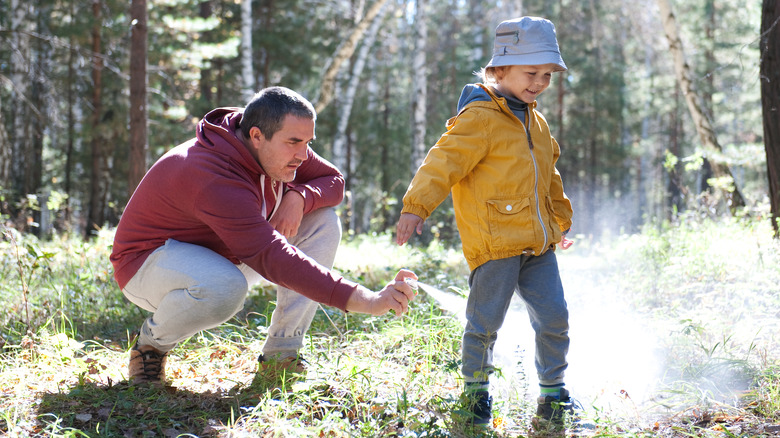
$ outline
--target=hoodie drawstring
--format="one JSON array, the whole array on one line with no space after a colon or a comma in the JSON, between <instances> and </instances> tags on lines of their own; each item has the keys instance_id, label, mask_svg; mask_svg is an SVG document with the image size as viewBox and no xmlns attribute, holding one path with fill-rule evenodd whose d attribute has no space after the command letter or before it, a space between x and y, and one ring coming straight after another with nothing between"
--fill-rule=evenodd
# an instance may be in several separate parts
<instances>
[{"instance_id":1,"label":"hoodie drawstring","mask_svg":"<svg viewBox=\"0 0 780 438\"><path fill-rule=\"evenodd\" d=\"M267 208L265 200L265 185L266 175L260 175L260 180L261 196L263 201L261 208L261 214L269 220L270 220L277 211L280 204L281 204L284 186L281 182L275 194L275 205L269 217L267 213Z\"/></svg>"}]
</instances>

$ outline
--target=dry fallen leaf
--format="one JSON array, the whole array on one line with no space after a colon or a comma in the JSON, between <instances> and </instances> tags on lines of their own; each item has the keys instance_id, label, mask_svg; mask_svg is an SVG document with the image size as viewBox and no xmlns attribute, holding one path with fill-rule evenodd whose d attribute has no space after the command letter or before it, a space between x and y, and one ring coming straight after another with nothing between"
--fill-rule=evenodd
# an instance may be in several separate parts
<instances>
[{"instance_id":1,"label":"dry fallen leaf","mask_svg":"<svg viewBox=\"0 0 780 438\"><path fill-rule=\"evenodd\" d=\"M174 438L180 435L182 433L177 430L173 428L171 428L163 430L163 435L166 437L170 438Z\"/></svg>"}]
</instances>

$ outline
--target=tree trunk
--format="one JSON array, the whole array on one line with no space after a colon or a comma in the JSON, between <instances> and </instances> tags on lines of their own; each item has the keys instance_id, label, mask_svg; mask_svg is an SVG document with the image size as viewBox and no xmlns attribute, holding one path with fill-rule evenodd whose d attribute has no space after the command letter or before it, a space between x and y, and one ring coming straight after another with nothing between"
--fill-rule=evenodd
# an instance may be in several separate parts
<instances>
[{"instance_id":1,"label":"tree trunk","mask_svg":"<svg viewBox=\"0 0 780 438\"><path fill-rule=\"evenodd\" d=\"M74 64L75 63L76 47L74 35L69 35L69 41L67 73L67 90L66 94L67 104L67 141L65 153L64 185L64 189L66 196L63 222L69 226L71 218L73 160L75 149L76 135L74 106L76 105L74 89L76 85L76 74ZM70 5L70 15L75 18L76 8L73 1Z\"/></svg>"},{"instance_id":2,"label":"tree trunk","mask_svg":"<svg viewBox=\"0 0 780 438\"><path fill-rule=\"evenodd\" d=\"M14 91L11 105L15 109L12 113L12 122L11 141L12 147L10 172L11 188L15 196L22 198L30 192L28 173L28 164L25 160L32 146L30 128L30 104L29 100L31 60L29 30L30 20L32 16L29 3L22 0L11 0L11 22L13 45L14 49L11 53L11 77L12 87ZM14 203L19 199L12 199Z\"/></svg>"},{"instance_id":3,"label":"tree trunk","mask_svg":"<svg viewBox=\"0 0 780 438\"><path fill-rule=\"evenodd\" d=\"M775 238L780 237L780 4L775 0L763 0L760 49L761 55L760 72L764 134L772 225L775 233Z\"/></svg>"},{"instance_id":4,"label":"tree trunk","mask_svg":"<svg viewBox=\"0 0 780 438\"><path fill-rule=\"evenodd\" d=\"M347 180L348 185L351 171L349 163L351 161L346 147L347 143L347 129L351 113L361 76L367 59L376 39L376 36L383 21L384 14L379 12L376 16L368 32L364 38L351 72L351 78L348 82L347 88L343 98L337 129L333 144L333 162L341 171Z\"/></svg>"},{"instance_id":5,"label":"tree trunk","mask_svg":"<svg viewBox=\"0 0 780 438\"><path fill-rule=\"evenodd\" d=\"M390 143L389 138L391 130L390 123L391 109L390 79L384 81L383 88L383 103L381 131L383 137L380 137L381 157L381 163L390 163ZM381 185L384 198L381 204L383 211L383 223L381 229L384 230L392 225L396 213L394 208L390 208L390 203L386 201L392 197L391 174L387 166L381 166Z\"/></svg>"},{"instance_id":6,"label":"tree trunk","mask_svg":"<svg viewBox=\"0 0 780 438\"><path fill-rule=\"evenodd\" d=\"M668 212L667 219L672 220L676 214L683 210L685 206L684 199L684 187L681 176L683 164L678 161L671 168L667 169L669 179L667 187L668 201ZM680 149L680 143L682 132L682 124L679 115L682 110L678 109L680 100L678 96L680 90L676 88L675 95L675 108L670 114L670 128L669 151L675 158L679 158L681 154Z\"/></svg>"},{"instance_id":7,"label":"tree trunk","mask_svg":"<svg viewBox=\"0 0 780 438\"><path fill-rule=\"evenodd\" d=\"M426 10L427 0L416 0L415 29L415 44L412 71L414 91L412 101L413 127L412 150L410 165L411 174L414 175L423 161L427 149L425 141L426 131L427 81L426 49L427 43L427 23Z\"/></svg>"},{"instance_id":8,"label":"tree trunk","mask_svg":"<svg viewBox=\"0 0 780 438\"><path fill-rule=\"evenodd\" d=\"M49 65L52 61L52 48L50 44L40 38L36 38L31 46L32 68L30 79L31 86L30 95L30 130L31 134L30 146L24 159L26 166L26 179L27 193L36 195L40 207L33 212L34 222L38 224L32 231L40 237L48 237L51 224L46 214L47 210L45 204L48 197L40 192L43 180L43 158L45 131L49 131L48 137L53 139L51 147L55 149L59 136L52 132L56 124L47 122L47 117L55 111L47 102L54 102L51 96L52 88L48 83L47 73L51 70ZM41 3L36 10L35 18L36 22L36 31L38 35L45 35L50 34L51 6Z\"/></svg>"},{"instance_id":9,"label":"tree trunk","mask_svg":"<svg viewBox=\"0 0 780 438\"><path fill-rule=\"evenodd\" d=\"M686 62L681 40L679 36L675 17L672 11L669 0L658 0L661 17L664 29L674 61L676 75L686 101L688 108L705 151L714 155L720 153L722 149L718 141L713 128L702 108L701 100L694 89L691 79L690 67ZM745 202L728 166L709 157L714 175L718 179L731 181L732 187L726 188L720 186L729 204L730 212L735 213L737 209L745 206Z\"/></svg>"},{"instance_id":10,"label":"tree trunk","mask_svg":"<svg viewBox=\"0 0 780 438\"><path fill-rule=\"evenodd\" d=\"M323 75L322 84L317 98L313 100L317 114L320 113L329 104L333 97L333 92L337 75L343 63L352 57L359 41L368 27L388 0L377 0L366 13L349 36L336 51L334 55L327 66Z\"/></svg>"},{"instance_id":11,"label":"tree trunk","mask_svg":"<svg viewBox=\"0 0 780 438\"><path fill-rule=\"evenodd\" d=\"M714 32L715 30L715 9L714 0L707 0L705 7L705 34L704 43L705 51L704 86L701 94L703 95L702 102L703 111L708 120L714 120L714 76L716 69ZM712 164L705 156L700 170L699 168L699 183L697 189L700 193L706 192L711 192L708 180L714 176L713 173Z\"/></svg>"},{"instance_id":12,"label":"tree trunk","mask_svg":"<svg viewBox=\"0 0 780 438\"><path fill-rule=\"evenodd\" d=\"M127 196L128 200L144 176L147 166L146 159L148 147L147 122L147 76L146 72L147 62L147 0L132 0L131 9L131 25L130 84L130 146L129 151Z\"/></svg>"},{"instance_id":13,"label":"tree trunk","mask_svg":"<svg viewBox=\"0 0 780 438\"><path fill-rule=\"evenodd\" d=\"M705 115L710 119L714 119L714 101L715 85L714 80L715 72L717 68L715 54L715 48L717 44L715 40L716 20L716 9L715 0L707 0L705 6L705 41L704 43L705 51L704 55L705 59L705 77L703 95L703 107Z\"/></svg>"},{"instance_id":14,"label":"tree trunk","mask_svg":"<svg viewBox=\"0 0 780 438\"><path fill-rule=\"evenodd\" d=\"M472 34L472 38L470 55L468 59L470 65L477 66L481 66L492 52L492 48L493 40L486 41L485 34L485 29L489 27L486 12L486 3L482 0L469 0L469 22L462 24L468 34Z\"/></svg>"},{"instance_id":15,"label":"tree trunk","mask_svg":"<svg viewBox=\"0 0 780 438\"><path fill-rule=\"evenodd\" d=\"M242 97L245 103L249 101L256 91L256 87L254 77L253 60L254 54L252 48L252 37L253 33L252 24L252 0L242 0L241 5L241 52L242 74Z\"/></svg>"},{"instance_id":16,"label":"tree trunk","mask_svg":"<svg viewBox=\"0 0 780 438\"><path fill-rule=\"evenodd\" d=\"M584 229L591 230L594 235L599 236L602 231L601 227L596 222L596 210L593 206L600 205L601 196L598 177L602 174L598 168L601 157L598 152L598 147L600 142L598 129L589 130L587 143L586 180L585 186L592 204L584 208L583 221ZM592 67L596 70L590 90L592 94L591 100L593 107L588 113L591 126L599 126L600 118L598 111L600 109L601 83L603 76L600 72L603 63L597 63ZM598 17L595 0L589 0L587 14L589 25L591 48L594 59L601 59L601 39L597 23Z\"/></svg>"},{"instance_id":17,"label":"tree trunk","mask_svg":"<svg viewBox=\"0 0 780 438\"><path fill-rule=\"evenodd\" d=\"M0 111L0 188L6 189L10 186L12 153L12 145L5 128L5 123L3 113L4 112ZM0 204L0 213L8 213L2 209L4 208ZM2 93L0 93L0 108L2 108Z\"/></svg>"},{"instance_id":18,"label":"tree trunk","mask_svg":"<svg viewBox=\"0 0 780 438\"><path fill-rule=\"evenodd\" d=\"M639 165L637 167L639 174L637 177L637 213L635 217L640 219L631 224L637 227L641 226L641 218L651 217L649 212L653 211L653 199L652 192L648 188L654 186L652 178L654 173L651 171L647 151L642 151L638 161ZM647 142L651 136L650 132L653 121L651 108L654 107L655 94L649 92L645 97L642 113L645 115L641 118L640 139L641 142ZM644 62L645 80L652 83L654 74L653 62L654 52L650 46L646 45L644 49ZM676 141L676 133L672 132L672 139L669 141Z\"/></svg>"},{"instance_id":19,"label":"tree trunk","mask_svg":"<svg viewBox=\"0 0 780 438\"><path fill-rule=\"evenodd\" d=\"M92 102L91 139L91 172L89 209L86 224L85 235L88 239L93 236L93 232L100 228L104 224L105 216L104 193L107 182L102 180L104 174L103 167L106 160L106 144L101 133L102 97L102 81L103 59L101 55L101 35L102 19L101 12L102 4L101 0L93 0L92 9L94 23L92 30L92 79L93 83Z\"/></svg>"},{"instance_id":20,"label":"tree trunk","mask_svg":"<svg viewBox=\"0 0 780 438\"><path fill-rule=\"evenodd\" d=\"M266 48L261 46L259 49L259 67L260 72L256 82L260 88L267 88L270 84L270 65L272 61ZM273 30L273 17L277 14L274 0L266 0L265 6L261 6L260 14L262 21L260 25L260 29L261 33L271 33Z\"/></svg>"},{"instance_id":21,"label":"tree trunk","mask_svg":"<svg viewBox=\"0 0 780 438\"><path fill-rule=\"evenodd\" d=\"M200 68L199 79L200 98L191 110L193 114L200 116L213 109L217 102L213 88L220 85L215 83L215 76L218 72L217 66L220 58L211 60L213 61L205 64ZM209 20L214 14L214 9L213 0L206 0L199 3L199 8L198 17ZM200 37L203 42L208 43L212 43L216 42L215 33L213 29L202 32Z\"/></svg>"},{"instance_id":22,"label":"tree trunk","mask_svg":"<svg viewBox=\"0 0 780 438\"><path fill-rule=\"evenodd\" d=\"M558 108L557 109L557 120L554 133L554 136L561 146L565 143L565 131L564 116L565 96L566 92L565 85L565 80L567 73L563 71L560 75L556 75L557 87L556 91Z\"/></svg>"}]
</instances>

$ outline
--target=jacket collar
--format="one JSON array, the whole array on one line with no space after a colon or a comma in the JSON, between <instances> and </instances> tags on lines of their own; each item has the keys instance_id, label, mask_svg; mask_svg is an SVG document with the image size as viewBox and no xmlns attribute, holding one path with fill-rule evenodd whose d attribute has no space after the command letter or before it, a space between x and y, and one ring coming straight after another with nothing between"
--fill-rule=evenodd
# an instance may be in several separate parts
<instances>
[{"instance_id":1,"label":"jacket collar","mask_svg":"<svg viewBox=\"0 0 780 438\"><path fill-rule=\"evenodd\" d=\"M487 108L492 108L506 114L507 116L516 117L512 110L510 109L506 98L497 94L490 86L482 83L474 84L483 90L489 97L489 100L475 100L468 103L460 109L459 113L461 113L467 109L477 106ZM532 113L535 109L537 105L537 101L528 104L529 113ZM529 123L533 124L533 117L529 117L530 121Z\"/></svg>"}]
</instances>

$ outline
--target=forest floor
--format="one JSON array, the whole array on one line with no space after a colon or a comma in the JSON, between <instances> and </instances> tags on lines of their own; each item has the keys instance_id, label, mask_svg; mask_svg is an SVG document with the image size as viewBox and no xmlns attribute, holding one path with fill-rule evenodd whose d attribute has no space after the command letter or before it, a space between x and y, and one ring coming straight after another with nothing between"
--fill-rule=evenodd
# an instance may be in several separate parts
<instances>
[{"instance_id":1,"label":"forest floor","mask_svg":"<svg viewBox=\"0 0 780 438\"><path fill-rule=\"evenodd\" d=\"M125 382L132 335L146 315L125 301L111 279L108 250L113 234L107 229L91 242L60 238L44 242L6 230L0 246L0 306L7 311L0 318L0 435L12 437L148 437L455 437L584 436L613 437L780 437L780 242L771 239L769 227L761 221L691 219L675 224L649 226L632 235L577 236L573 249L557 252L571 317L571 347L566 385L580 404L565 433L549 434L531 427L537 393L533 361L533 337L522 303L515 301L500 333L495 355L499 371L491 381L494 404L494 424L481 430L469 426L463 406L459 373L460 343L468 272L459 250L435 242L425 247L392 245L390 236L358 236L343 244L335 266L346 276L378 290L401 267L413 269L425 285L407 315L375 317L347 314L323 307L315 319L303 354L308 362L308 373L272 382L256 376L257 360L275 301L271 285L255 288L241 313L222 327L198 334L172 351L168 364L169 387L130 386Z\"/></svg>"}]
</instances>

